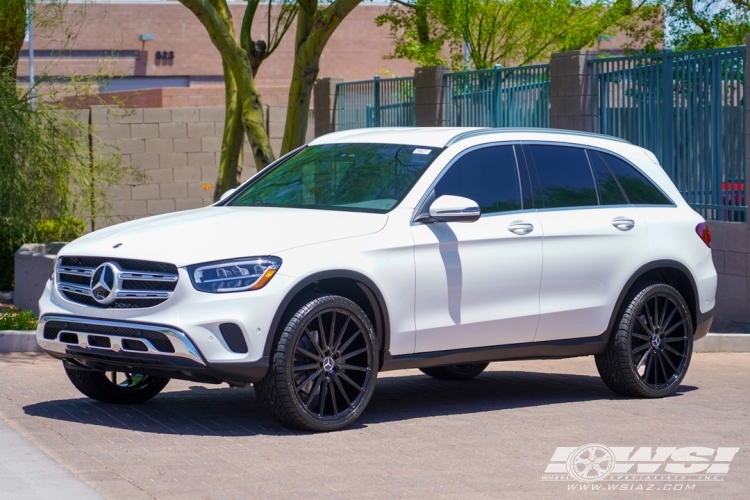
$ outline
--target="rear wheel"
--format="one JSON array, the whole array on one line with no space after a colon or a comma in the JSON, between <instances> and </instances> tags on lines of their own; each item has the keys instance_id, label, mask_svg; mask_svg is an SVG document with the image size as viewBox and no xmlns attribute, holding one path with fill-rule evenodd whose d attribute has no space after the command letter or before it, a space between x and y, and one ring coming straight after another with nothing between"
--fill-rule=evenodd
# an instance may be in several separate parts
<instances>
[{"instance_id":1,"label":"rear wheel","mask_svg":"<svg viewBox=\"0 0 750 500\"><path fill-rule=\"evenodd\" d=\"M362 309L349 299L334 295L309 296L298 303L296 312L288 321L274 347L270 366L265 378L253 385L261 404L271 415L284 424L308 431L329 431L341 429L356 420L367 405L374 390L377 372L379 347L375 333L370 321Z\"/></svg>"},{"instance_id":2,"label":"rear wheel","mask_svg":"<svg viewBox=\"0 0 750 500\"><path fill-rule=\"evenodd\" d=\"M691 316L686 302L676 289L666 284L647 284L632 294L623 306L618 319L617 330L613 332L605 352L595 357L597 368L605 384L615 392L626 396L655 398L667 396L675 391L685 377L691 359L693 343L693 328Z\"/></svg>"},{"instance_id":3,"label":"rear wheel","mask_svg":"<svg viewBox=\"0 0 750 500\"><path fill-rule=\"evenodd\" d=\"M149 400L161 392L171 379L123 372L103 372L87 371L65 368L68 377L75 387L86 396L101 402L117 404L138 404Z\"/></svg>"},{"instance_id":4,"label":"rear wheel","mask_svg":"<svg viewBox=\"0 0 750 500\"><path fill-rule=\"evenodd\" d=\"M421 368L420 371L434 378L448 380L467 380L475 377L485 370L489 363L475 363L471 364L467 364L453 365L438 367Z\"/></svg>"}]
</instances>

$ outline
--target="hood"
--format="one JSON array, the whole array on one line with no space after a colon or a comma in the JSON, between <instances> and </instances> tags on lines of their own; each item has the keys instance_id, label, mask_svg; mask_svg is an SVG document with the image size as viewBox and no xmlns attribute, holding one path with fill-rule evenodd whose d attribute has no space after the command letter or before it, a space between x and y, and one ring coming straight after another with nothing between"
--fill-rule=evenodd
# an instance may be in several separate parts
<instances>
[{"instance_id":1,"label":"hood","mask_svg":"<svg viewBox=\"0 0 750 500\"><path fill-rule=\"evenodd\" d=\"M179 267L204 262L252 256L272 255L291 248L374 233L382 229L389 217L384 214L303 209L247 207L209 207L201 209L179 212L123 223L88 234L65 246L59 255L93 256L147 260L172 263Z\"/></svg>"}]
</instances>

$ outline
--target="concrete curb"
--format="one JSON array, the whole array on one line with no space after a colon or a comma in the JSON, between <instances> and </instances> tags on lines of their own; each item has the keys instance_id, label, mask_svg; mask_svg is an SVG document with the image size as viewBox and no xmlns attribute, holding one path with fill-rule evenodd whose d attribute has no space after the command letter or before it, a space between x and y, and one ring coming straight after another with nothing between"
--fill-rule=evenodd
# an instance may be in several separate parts
<instances>
[{"instance_id":1,"label":"concrete curb","mask_svg":"<svg viewBox=\"0 0 750 500\"><path fill-rule=\"evenodd\" d=\"M40 352L42 351L37 342L36 337L36 331L31 331L0 330L0 353L23 352Z\"/></svg>"},{"instance_id":2,"label":"concrete curb","mask_svg":"<svg viewBox=\"0 0 750 500\"><path fill-rule=\"evenodd\" d=\"M694 347L694 352L702 353L721 352L750 352L750 334L719 334L709 333L706 337L695 342ZM42 352L37 342L35 331L0 331L0 353L23 352Z\"/></svg>"},{"instance_id":3,"label":"concrete curb","mask_svg":"<svg viewBox=\"0 0 750 500\"><path fill-rule=\"evenodd\" d=\"M750 334L742 333L736 333L722 334L710 333L705 337L695 342L694 345L694 352L702 353L719 352L736 352L734 353L750 352Z\"/></svg>"}]
</instances>

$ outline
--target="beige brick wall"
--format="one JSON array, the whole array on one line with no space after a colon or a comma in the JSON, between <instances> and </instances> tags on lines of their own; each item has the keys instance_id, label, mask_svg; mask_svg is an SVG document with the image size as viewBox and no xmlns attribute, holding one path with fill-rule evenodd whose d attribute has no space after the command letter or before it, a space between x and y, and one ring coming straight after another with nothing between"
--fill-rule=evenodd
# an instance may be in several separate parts
<instances>
[{"instance_id":1,"label":"beige brick wall","mask_svg":"<svg viewBox=\"0 0 750 500\"><path fill-rule=\"evenodd\" d=\"M204 207L212 203L214 186L217 178L224 124L224 109L220 107L200 108L123 109L95 105L90 111L97 147L104 149L112 146L119 151L123 164L132 166L145 175L145 181L139 184L129 183L109 189L113 211L113 222L117 222L182 210ZM274 153L278 156L284 129L286 105L267 106L266 122ZM243 181L257 172L246 142L242 176ZM313 137L312 120L308 128L308 141ZM96 227L107 225L99 222Z\"/></svg>"}]
</instances>

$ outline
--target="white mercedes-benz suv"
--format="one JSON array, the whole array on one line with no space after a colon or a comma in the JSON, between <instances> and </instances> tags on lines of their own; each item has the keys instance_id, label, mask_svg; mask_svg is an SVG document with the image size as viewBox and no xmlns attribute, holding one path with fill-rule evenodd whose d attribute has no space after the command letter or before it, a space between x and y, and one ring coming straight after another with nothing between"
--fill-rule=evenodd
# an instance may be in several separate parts
<instances>
[{"instance_id":1,"label":"white mercedes-benz suv","mask_svg":"<svg viewBox=\"0 0 750 500\"><path fill-rule=\"evenodd\" d=\"M457 380L474 378L492 361L594 355L601 378L616 393L636 397L663 397L675 391L688 370L694 341L706 335L712 321L717 280L710 249L710 233L702 217L690 208L650 152L620 140L592 134L536 129L384 128L333 133L317 139L279 160L210 207L127 222L85 236L63 247L40 302L39 345L61 361L72 383L86 396L108 403L140 403L158 395L171 378L244 387L252 383L261 404L280 422L302 429L321 431L340 429L361 415L373 393L378 372L416 367L432 377Z\"/></svg>"}]
</instances>

